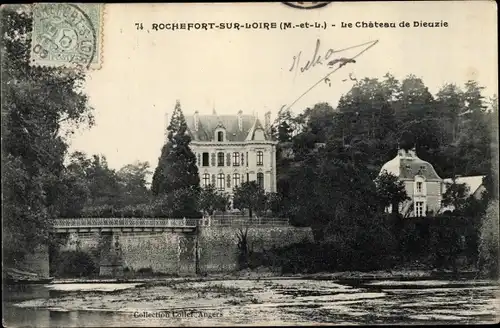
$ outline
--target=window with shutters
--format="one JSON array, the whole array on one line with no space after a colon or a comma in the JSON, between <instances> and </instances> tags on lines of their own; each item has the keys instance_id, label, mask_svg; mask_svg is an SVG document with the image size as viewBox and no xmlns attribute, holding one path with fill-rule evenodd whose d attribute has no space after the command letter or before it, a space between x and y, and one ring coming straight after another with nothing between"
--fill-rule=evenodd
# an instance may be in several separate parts
<instances>
[{"instance_id":1,"label":"window with shutters","mask_svg":"<svg viewBox=\"0 0 500 328\"><path fill-rule=\"evenodd\" d=\"M227 153L226 158L226 164L227 166L231 166L231 154L229 153Z\"/></svg>"},{"instance_id":2,"label":"window with shutters","mask_svg":"<svg viewBox=\"0 0 500 328\"><path fill-rule=\"evenodd\" d=\"M222 167L224 166L225 157L223 152L219 152L217 156L218 156L217 166Z\"/></svg>"}]
</instances>

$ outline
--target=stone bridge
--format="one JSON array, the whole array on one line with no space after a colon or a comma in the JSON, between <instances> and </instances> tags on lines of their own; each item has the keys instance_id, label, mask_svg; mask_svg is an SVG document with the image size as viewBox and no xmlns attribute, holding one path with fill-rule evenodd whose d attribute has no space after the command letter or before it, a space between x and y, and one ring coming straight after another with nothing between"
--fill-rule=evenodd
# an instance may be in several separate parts
<instances>
[{"instance_id":1,"label":"stone bridge","mask_svg":"<svg viewBox=\"0 0 500 328\"><path fill-rule=\"evenodd\" d=\"M247 231L249 249L257 253L307 239L312 240L312 233L310 228L291 227L287 219L273 218L249 218L227 216L223 217L196 219L174 218L67 218L54 220L52 233L59 246L50 251L50 256L40 257L32 264L35 266L45 259L45 269L41 274L48 275L49 262L52 267L60 265L65 252L80 250L92 256L101 276L121 276L125 270L137 271L146 269L167 274L186 275L217 272L230 272L238 269L238 239L244 231Z\"/></svg>"}]
</instances>

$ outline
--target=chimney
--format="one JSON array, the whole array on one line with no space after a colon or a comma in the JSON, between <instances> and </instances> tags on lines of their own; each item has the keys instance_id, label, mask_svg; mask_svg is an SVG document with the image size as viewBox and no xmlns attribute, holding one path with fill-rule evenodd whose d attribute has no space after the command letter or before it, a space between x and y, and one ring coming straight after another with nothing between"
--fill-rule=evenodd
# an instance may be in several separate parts
<instances>
[{"instance_id":1,"label":"chimney","mask_svg":"<svg viewBox=\"0 0 500 328\"><path fill-rule=\"evenodd\" d=\"M199 121L199 115L198 111L195 111L194 116L194 130L197 131L198 131Z\"/></svg>"},{"instance_id":2,"label":"chimney","mask_svg":"<svg viewBox=\"0 0 500 328\"><path fill-rule=\"evenodd\" d=\"M239 110L238 113L238 125L239 131L243 131L243 127L242 114L243 114L242 110Z\"/></svg>"},{"instance_id":3,"label":"chimney","mask_svg":"<svg viewBox=\"0 0 500 328\"><path fill-rule=\"evenodd\" d=\"M265 113L265 129L266 131L270 131L271 122L270 120L271 112L269 111Z\"/></svg>"},{"instance_id":4,"label":"chimney","mask_svg":"<svg viewBox=\"0 0 500 328\"><path fill-rule=\"evenodd\" d=\"M417 157L416 154L416 147L415 144L411 150L408 150L408 156L413 158Z\"/></svg>"}]
</instances>

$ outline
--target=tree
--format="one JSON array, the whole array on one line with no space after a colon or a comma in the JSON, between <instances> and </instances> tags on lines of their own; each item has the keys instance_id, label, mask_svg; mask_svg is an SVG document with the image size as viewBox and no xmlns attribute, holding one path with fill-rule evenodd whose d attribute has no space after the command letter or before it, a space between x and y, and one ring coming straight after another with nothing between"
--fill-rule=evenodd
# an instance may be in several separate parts
<instances>
[{"instance_id":1,"label":"tree","mask_svg":"<svg viewBox=\"0 0 500 328\"><path fill-rule=\"evenodd\" d=\"M196 158L189 146L191 140L190 136L186 134L187 130L187 126L181 110L179 101L177 101L168 130L169 132L168 141L162 150L158 165L154 172L152 184L152 193L156 195L172 192L179 189L186 188L193 188L199 190L199 180L198 169L196 163Z\"/></svg>"},{"instance_id":2,"label":"tree","mask_svg":"<svg viewBox=\"0 0 500 328\"><path fill-rule=\"evenodd\" d=\"M376 187L376 191L379 201L379 203L382 209L383 209L391 205L392 209L392 213L398 213L399 204L405 201L410 199L407 194L405 187L404 182L398 180L398 177L390 173L383 172L375 180Z\"/></svg>"},{"instance_id":3,"label":"tree","mask_svg":"<svg viewBox=\"0 0 500 328\"><path fill-rule=\"evenodd\" d=\"M80 217L84 208L87 206L90 199L90 192L87 179L67 168L63 172L61 178L60 195L58 205L60 217L73 218Z\"/></svg>"},{"instance_id":4,"label":"tree","mask_svg":"<svg viewBox=\"0 0 500 328\"><path fill-rule=\"evenodd\" d=\"M191 216L198 216L197 209L200 191L198 169L196 163L196 158L189 146L191 139L187 132L187 126L180 106L180 102L177 101L168 130L168 140L162 149L158 165L154 172L152 184L152 191L153 195L158 196L167 195L167 198L174 199L181 203L172 205L178 210L174 211L176 216L186 217Z\"/></svg>"},{"instance_id":5,"label":"tree","mask_svg":"<svg viewBox=\"0 0 500 328\"><path fill-rule=\"evenodd\" d=\"M199 191L192 188L181 188L168 193L158 195L154 201L153 205L154 209L154 216L158 217L181 218L200 218L201 216L199 210L198 212Z\"/></svg>"},{"instance_id":6,"label":"tree","mask_svg":"<svg viewBox=\"0 0 500 328\"><path fill-rule=\"evenodd\" d=\"M210 216L214 214L215 211L220 211L224 212L227 210L229 203L229 195L217 191L213 185L209 185L201 189L199 208Z\"/></svg>"},{"instance_id":7,"label":"tree","mask_svg":"<svg viewBox=\"0 0 500 328\"><path fill-rule=\"evenodd\" d=\"M327 236L343 225L351 225L358 221L362 222L370 219L376 211L375 185L364 165L359 165L354 154L350 154L348 149L336 144L327 144L326 148L317 154L309 156L292 170L290 174L290 179L293 183L290 187L291 192L290 203L292 215L291 219L294 224L309 226L313 229L315 240L322 241Z\"/></svg>"},{"instance_id":8,"label":"tree","mask_svg":"<svg viewBox=\"0 0 500 328\"><path fill-rule=\"evenodd\" d=\"M500 245L499 228L499 222L498 199L494 199L489 205L483 218L480 230L480 244L479 248L480 262L480 270L485 274L493 278L498 278L499 272L499 256L500 254L499 249Z\"/></svg>"},{"instance_id":9,"label":"tree","mask_svg":"<svg viewBox=\"0 0 500 328\"><path fill-rule=\"evenodd\" d=\"M442 204L445 206L453 206L454 210L461 213L466 206L467 206L467 202L470 189L466 184L462 183L463 184L457 183L454 178L452 183L446 183L446 190L443 195Z\"/></svg>"},{"instance_id":10,"label":"tree","mask_svg":"<svg viewBox=\"0 0 500 328\"><path fill-rule=\"evenodd\" d=\"M271 129L274 139L280 142L290 142L292 138L293 132L294 120L291 113L289 109L281 108L278 113L277 117L273 123Z\"/></svg>"},{"instance_id":11,"label":"tree","mask_svg":"<svg viewBox=\"0 0 500 328\"><path fill-rule=\"evenodd\" d=\"M283 214L284 210L282 195L278 193L272 192L268 193L266 193L266 204L265 209L275 215L281 216Z\"/></svg>"},{"instance_id":12,"label":"tree","mask_svg":"<svg viewBox=\"0 0 500 328\"><path fill-rule=\"evenodd\" d=\"M58 201L64 168L63 161L67 146L64 137L60 135L62 124L66 126L70 132L78 125L84 124L93 125L92 109L87 105L87 96L81 91L85 78L85 72L78 70L30 66L30 55L32 20L32 13L26 8L3 6L1 21L3 34L1 51L2 63L1 67L2 113L3 221L4 234L3 249L5 263L15 265L17 260L22 260L24 255L49 242L48 233L52 219L58 216Z\"/></svg>"},{"instance_id":13,"label":"tree","mask_svg":"<svg viewBox=\"0 0 500 328\"><path fill-rule=\"evenodd\" d=\"M149 191L147 187L147 178L150 173L149 169L150 167L148 162L141 162L137 161L135 163L126 165L120 169L117 173L118 180L120 184L122 204L133 205L149 202Z\"/></svg>"},{"instance_id":14,"label":"tree","mask_svg":"<svg viewBox=\"0 0 500 328\"><path fill-rule=\"evenodd\" d=\"M180 102L181 101L177 100L174 109L171 120L168 127L167 128L168 136L168 140L171 141L171 140L174 136L179 134L182 135L186 132L187 128L187 124L186 124L184 115L181 108Z\"/></svg>"},{"instance_id":15,"label":"tree","mask_svg":"<svg viewBox=\"0 0 500 328\"><path fill-rule=\"evenodd\" d=\"M97 206L104 205L109 205L117 208L124 205L121 193L120 183L117 175L115 171L109 167L105 156L99 155L92 155L91 164L87 171L86 176L89 182L89 186L92 204Z\"/></svg>"},{"instance_id":16,"label":"tree","mask_svg":"<svg viewBox=\"0 0 500 328\"><path fill-rule=\"evenodd\" d=\"M333 117L335 112L333 108L330 104L326 103L319 103L310 108L306 108L304 112L296 117L295 120L300 127L301 125L301 132L307 133L311 134L315 136L315 142L325 142L329 133L331 132L332 124Z\"/></svg>"},{"instance_id":17,"label":"tree","mask_svg":"<svg viewBox=\"0 0 500 328\"><path fill-rule=\"evenodd\" d=\"M234 188L233 207L241 210L248 209L249 213L249 217L252 217L254 211L258 213L264 210L265 206L266 199L264 191L255 181L243 182L240 186Z\"/></svg>"}]
</instances>

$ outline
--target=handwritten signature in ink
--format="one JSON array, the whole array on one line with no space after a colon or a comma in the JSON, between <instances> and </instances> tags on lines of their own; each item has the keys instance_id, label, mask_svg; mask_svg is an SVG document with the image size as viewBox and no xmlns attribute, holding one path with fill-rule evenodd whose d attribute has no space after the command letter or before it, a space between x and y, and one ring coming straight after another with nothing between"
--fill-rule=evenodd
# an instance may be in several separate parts
<instances>
[{"instance_id":1,"label":"handwritten signature in ink","mask_svg":"<svg viewBox=\"0 0 500 328\"><path fill-rule=\"evenodd\" d=\"M350 63L355 64L357 58L374 46L380 41L376 40L367 42L341 49L336 50L329 48L324 54L323 58L319 55L321 42L318 38L313 57L307 61L305 65L301 67L301 60L302 50L297 55L293 56L293 62L289 70L291 72L295 71L296 75L299 71L303 73L316 66L321 66L326 62L328 67L333 70L331 71L314 84L296 99L289 106L285 105L283 107L290 108L298 101L323 81L331 86L330 76L341 68ZM332 55L356 48L360 48L359 52L350 58L344 57L335 58L329 61ZM353 81L358 81L350 72L349 79ZM341 81L348 81L345 79ZM334 66L340 64L336 67Z\"/></svg>"}]
</instances>

